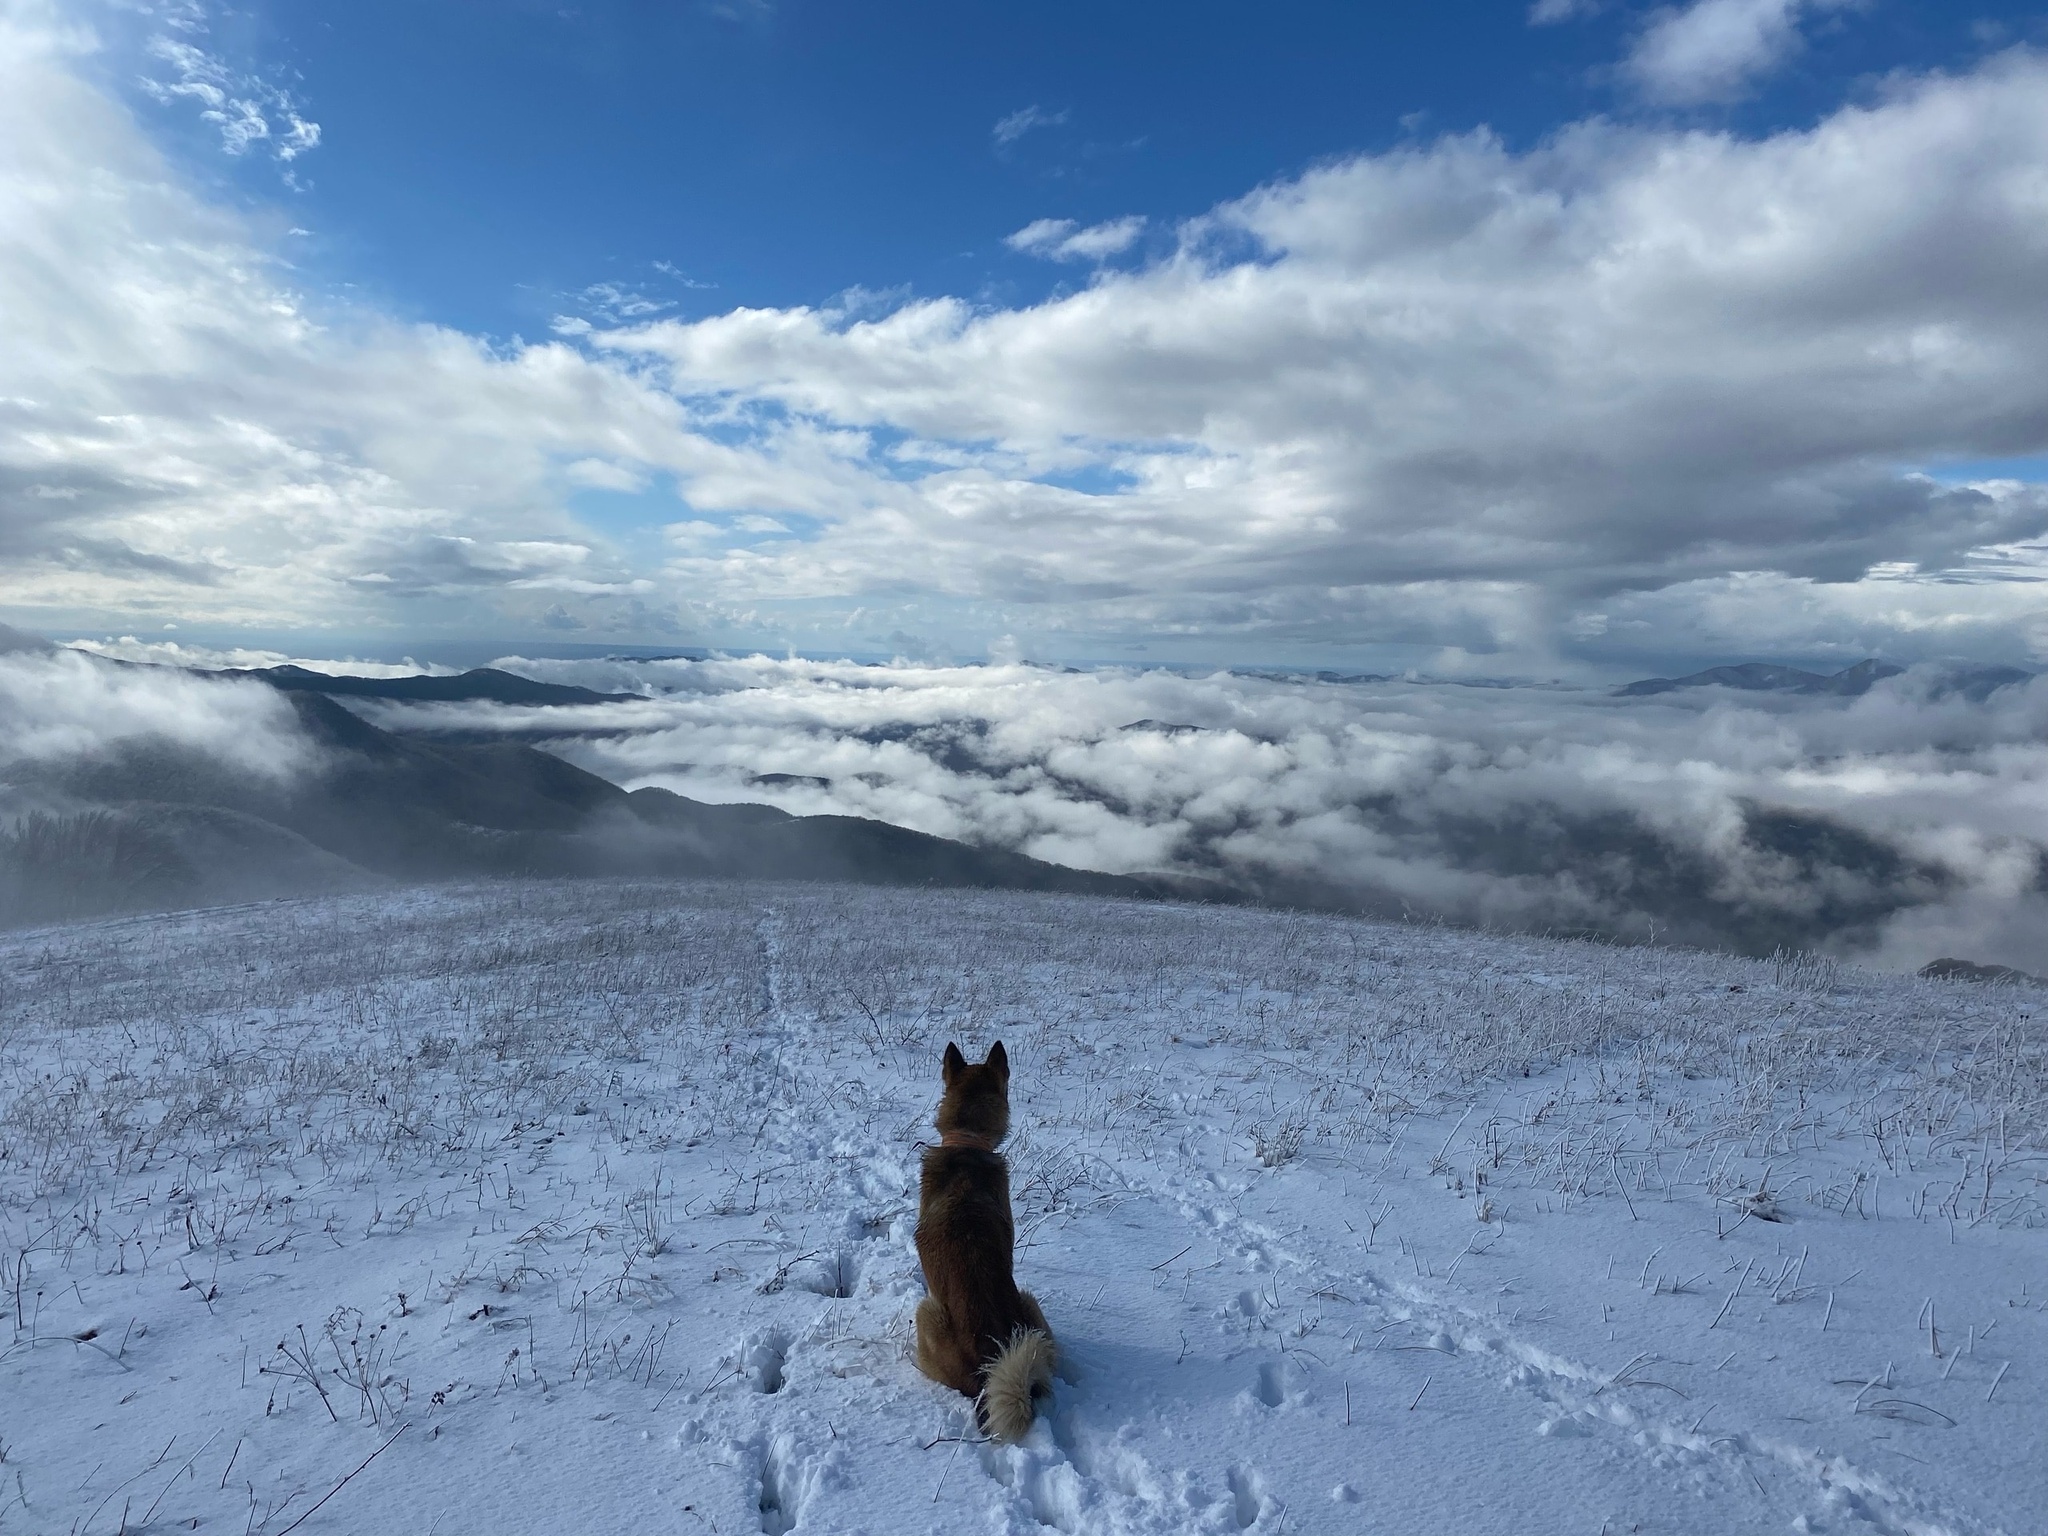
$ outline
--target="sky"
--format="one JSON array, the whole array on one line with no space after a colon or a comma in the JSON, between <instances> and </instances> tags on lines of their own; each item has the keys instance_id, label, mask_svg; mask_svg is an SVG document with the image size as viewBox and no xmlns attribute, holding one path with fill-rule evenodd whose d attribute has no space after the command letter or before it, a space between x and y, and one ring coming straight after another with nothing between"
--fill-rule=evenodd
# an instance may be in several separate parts
<instances>
[{"instance_id":1,"label":"sky","mask_svg":"<svg viewBox=\"0 0 2048 1536\"><path fill-rule=\"evenodd\" d=\"M1320 665L1456 676L1605 679L1743 659L2048 661L2048 16L2040 7L1889 0L1183 5L357 3L0 0L0 620L39 632L382 655L640 646L924 658Z\"/></svg>"}]
</instances>

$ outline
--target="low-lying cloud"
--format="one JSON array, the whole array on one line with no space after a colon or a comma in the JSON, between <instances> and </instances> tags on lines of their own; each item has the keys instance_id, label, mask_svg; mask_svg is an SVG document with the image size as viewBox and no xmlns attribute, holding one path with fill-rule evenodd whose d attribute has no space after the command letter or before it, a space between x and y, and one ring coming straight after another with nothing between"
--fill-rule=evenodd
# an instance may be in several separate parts
<instances>
[{"instance_id":1,"label":"low-lying cloud","mask_svg":"<svg viewBox=\"0 0 2048 1536\"><path fill-rule=\"evenodd\" d=\"M124 665L72 651L17 648L21 636L0 631L0 922L0 926L57 921L120 911L174 909L375 887L378 877L279 824L272 816L328 766L286 695L257 681L213 677L169 667Z\"/></svg>"},{"instance_id":2,"label":"low-lying cloud","mask_svg":"<svg viewBox=\"0 0 2048 1536\"><path fill-rule=\"evenodd\" d=\"M286 780L312 763L312 753L286 696L259 682L215 678L171 667L116 667L72 650L0 654L0 773L23 764L102 758L137 747L168 748L202 755L226 768L274 781Z\"/></svg>"},{"instance_id":3,"label":"low-lying cloud","mask_svg":"<svg viewBox=\"0 0 2048 1536\"><path fill-rule=\"evenodd\" d=\"M648 694L641 702L533 714L484 706L378 707L386 725L557 735L549 749L626 787L656 785L706 800L767 800L799 813L846 812L1094 870L1174 872L1264 897L1508 927L1577 930L1752 949L1823 947L1900 967L1950 952L2039 970L2048 959L2042 828L2048 823L2048 680L1998 690L1982 705L1943 692L1938 674L1916 669L1848 702L1695 692L1626 701L1601 692L1119 670L1080 672L1034 666L873 666L758 657L706 661L505 663L534 677Z\"/></svg>"},{"instance_id":4,"label":"low-lying cloud","mask_svg":"<svg viewBox=\"0 0 2048 1536\"><path fill-rule=\"evenodd\" d=\"M394 663L351 657L303 656L265 648L240 646L222 647L167 639L145 640L129 634L102 640L84 639L69 642L66 649L107 659L205 672L270 668L287 665L334 675L379 678L456 674L462 668L408 658Z\"/></svg>"},{"instance_id":5,"label":"low-lying cloud","mask_svg":"<svg viewBox=\"0 0 2048 1536\"><path fill-rule=\"evenodd\" d=\"M1168 876L1191 894L1744 949L1819 948L1889 966L1914 967L1943 954L2048 971L2048 677L1998 688L1977 703L1932 668L1915 668L1851 699L1684 690L1640 699L1580 688L1489 687L1387 679L989 665L868 664L752 656L692 660L502 661L525 676L633 696L616 703L549 707L345 701L385 729L476 742L508 736L534 743L628 790L655 785L704 802L767 802L797 814L849 814L1094 871ZM346 730L313 744L290 699L267 686L68 652L0 654L0 820L105 807L175 838L190 890L293 889L349 873L294 835L234 823L243 810L322 834L326 812L299 814L350 773ZM214 848L232 848L233 879L207 879ZM203 818L142 807L160 801L216 807ZM226 800L182 780L245 784ZM435 814L462 824L472 812L435 800Z\"/></svg>"}]
</instances>

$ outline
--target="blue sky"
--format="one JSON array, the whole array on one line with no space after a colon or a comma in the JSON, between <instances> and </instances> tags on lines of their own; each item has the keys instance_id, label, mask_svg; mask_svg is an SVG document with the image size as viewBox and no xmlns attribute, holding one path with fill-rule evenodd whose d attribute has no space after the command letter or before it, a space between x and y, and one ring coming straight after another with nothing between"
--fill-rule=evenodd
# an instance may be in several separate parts
<instances>
[{"instance_id":1,"label":"blue sky","mask_svg":"<svg viewBox=\"0 0 2048 1536\"><path fill-rule=\"evenodd\" d=\"M1872 654L2047 661L2048 274L2034 192L2048 168L2048 17L2038 8L1883 0L1547 0L1426 5L625 3L0 0L0 154L17 202L1 251L0 619L50 632L197 633L236 643L532 641L1317 664L1517 675L1615 675L1753 655L1821 663Z\"/></svg>"},{"instance_id":2,"label":"blue sky","mask_svg":"<svg viewBox=\"0 0 2048 1536\"><path fill-rule=\"evenodd\" d=\"M1163 227L1321 160L1487 126L1518 146L1593 114L1694 121L1753 133L1808 122L1893 70L1957 67L2043 28L2040 6L1880 3L1816 18L1801 51L1732 100L1674 108L1640 100L1616 70L1651 7L1592 3L1535 26L1527 0L1451 0L1447 3L915 4L784 0L564 5L523 0L358 0L347 6L261 1L208 19L215 51L289 87L323 131L319 152L296 165L297 195L283 196L261 156L222 163L216 137L186 108L131 92L151 128L199 174L231 175L241 197L278 203L309 233L299 260L324 282L361 284L399 312L493 335L533 334L599 284L693 317L741 306L817 304L853 287L1026 303L1077 277L1005 248L1003 238L1040 217L1096 223L1139 213Z\"/></svg>"}]
</instances>

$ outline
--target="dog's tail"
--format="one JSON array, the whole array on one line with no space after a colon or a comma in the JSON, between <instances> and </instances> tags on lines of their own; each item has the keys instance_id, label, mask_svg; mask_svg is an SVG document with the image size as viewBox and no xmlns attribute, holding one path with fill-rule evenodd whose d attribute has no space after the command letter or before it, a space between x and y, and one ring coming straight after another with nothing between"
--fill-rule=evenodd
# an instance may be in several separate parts
<instances>
[{"instance_id":1,"label":"dog's tail","mask_svg":"<svg viewBox=\"0 0 2048 1536\"><path fill-rule=\"evenodd\" d=\"M996 1359L985 1369L983 1390L978 1400L978 1415L987 1433L998 1442L1012 1443L1027 1433L1036 1415L1038 1399L1050 1394L1056 1351L1052 1336L1042 1329L1018 1327Z\"/></svg>"}]
</instances>

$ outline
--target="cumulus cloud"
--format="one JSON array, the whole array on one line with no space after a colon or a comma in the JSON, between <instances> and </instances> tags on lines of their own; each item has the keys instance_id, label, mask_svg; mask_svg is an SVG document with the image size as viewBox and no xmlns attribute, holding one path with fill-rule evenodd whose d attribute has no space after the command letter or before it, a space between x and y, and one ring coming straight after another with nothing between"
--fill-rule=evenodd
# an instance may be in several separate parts
<instances>
[{"instance_id":1,"label":"cumulus cloud","mask_svg":"<svg viewBox=\"0 0 2048 1536\"><path fill-rule=\"evenodd\" d=\"M1142 234L1147 221L1141 216L1128 216L1083 228L1073 220L1048 218L1037 220L1005 238L1005 244L1015 250L1052 259L1097 262L1127 250Z\"/></svg>"},{"instance_id":2,"label":"cumulus cloud","mask_svg":"<svg viewBox=\"0 0 2048 1536\"><path fill-rule=\"evenodd\" d=\"M467 620L520 607L508 594L568 573L609 590L641 579L592 541L564 508L593 463L688 462L690 442L676 401L564 346L547 344L500 353L470 336L321 305L290 287L290 271L254 241L244 223L184 189L124 112L80 75L76 38L9 15L0 25L0 170L9 240L0 257L0 310L8 314L9 345L0 351L0 556L9 566L8 603L29 622L85 624L173 614L270 629L347 616L359 624Z\"/></svg>"},{"instance_id":3,"label":"cumulus cloud","mask_svg":"<svg viewBox=\"0 0 2048 1536\"><path fill-rule=\"evenodd\" d=\"M566 465L565 473L571 483L585 488L606 490L624 493L637 493L647 488L646 476L631 467L596 458L585 458Z\"/></svg>"},{"instance_id":4,"label":"cumulus cloud","mask_svg":"<svg viewBox=\"0 0 2048 1536\"><path fill-rule=\"evenodd\" d=\"M1744 93L1754 81L1784 64L1803 45L1799 25L1804 13L1842 8L1856 0L1695 0L1691 5L1657 12L1637 40L1624 69L1645 94L1667 104L1688 106L1730 100Z\"/></svg>"},{"instance_id":5,"label":"cumulus cloud","mask_svg":"<svg viewBox=\"0 0 2048 1536\"><path fill-rule=\"evenodd\" d=\"M1765 634L1786 658L2042 654L2048 491L2023 478L1956 479L1941 466L2048 450L2048 275L2038 193L2048 156L2048 64L2017 51L1965 75L1898 81L1883 98L1768 137L1583 123L1526 152L1479 132L1333 164L1252 191L1183 226L1171 248L1028 307L855 296L830 308L740 309L690 322L602 295L554 340L507 346L318 299L239 218L185 188L120 107L87 81L70 34L10 19L0 53L0 313L0 544L11 616L42 628L137 628L168 615L252 628L560 626L556 609L592 631L834 646L912 632L976 653L992 634L1085 656L1107 641L1248 657L1379 651L1440 669L1565 672L1751 653ZM659 489L677 504L646 515L669 539L613 537L578 521L578 494ZM1126 234L1122 222L1041 229L1031 246L1095 260Z\"/></svg>"},{"instance_id":6,"label":"cumulus cloud","mask_svg":"<svg viewBox=\"0 0 2048 1536\"><path fill-rule=\"evenodd\" d=\"M886 544L891 578L1007 601L1115 611L1130 625L1324 638L1361 630L1433 644L1526 645L1632 595L1767 572L1798 584L1855 584L1872 572L1982 574L1972 558L2002 546L2038 574L2048 498L2032 483L1945 484L1910 467L1961 453L2013 452L2048 433L2048 394L2034 362L2048 316L2033 190L2048 155L2048 70L2017 54L1967 78L1921 81L1876 107L1846 109L1811 130L1763 139L1586 125L1524 155L1482 133L1328 167L1260 190L1195 224L1175 257L1028 309L991 312L937 299L847 324L808 310L757 311L616 331L599 345L663 363L680 394L780 406L810 420L997 448L906 489L851 484L821 539L744 568L755 590L869 568ZM1079 455L1123 482L1114 496L1049 485L1053 457ZM1259 262L1219 256L1250 240ZM916 538L875 539L882 520Z\"/></svg>"},{"instance_id":7,"label":"cumulus cloud","mask_svg":"<svg viewBox=\"0 0 2048 1536\"><path fill-rule=\"evenodd\" d=\"M705 661L501 662L535 677L648 696L633 703L551 712L555 751L630 788L653 784L709 801L772 799L794 812L857 814L1083 867L1213 878L1267 896L1521 928L1558 928L1748 948L1822 947L1900 967L1952 952L2042 971L2047 960L2048 680L2002 689L1981 705L1942 692L1937 671L1911 671L1852 701L1700 693L1620 700L1607 692L1120 670L1077 672L1022 664L870 666L756 656ZM382 708L384 724L482 730L530 728L522 713L477 705Z\"/></svg>"}]
</instances>

